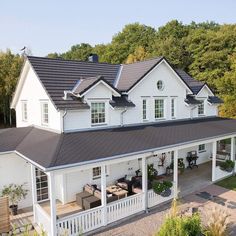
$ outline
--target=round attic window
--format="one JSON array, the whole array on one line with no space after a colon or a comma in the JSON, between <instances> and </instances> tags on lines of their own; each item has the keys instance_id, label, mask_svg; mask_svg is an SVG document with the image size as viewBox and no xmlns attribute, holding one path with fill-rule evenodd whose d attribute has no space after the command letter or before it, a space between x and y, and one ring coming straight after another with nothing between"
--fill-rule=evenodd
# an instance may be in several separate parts
<instances>
[{"instance_id":1,"label":"round attic window","mask_svg":"<svg viewBox=\"0 0 236 236\"><path fill-rule=\"evenodd\" d=\"M164 88L164 84L162 80L159 80L157 83L157 89L159 90L163 90Z\"/></svg>"}]
</instances>

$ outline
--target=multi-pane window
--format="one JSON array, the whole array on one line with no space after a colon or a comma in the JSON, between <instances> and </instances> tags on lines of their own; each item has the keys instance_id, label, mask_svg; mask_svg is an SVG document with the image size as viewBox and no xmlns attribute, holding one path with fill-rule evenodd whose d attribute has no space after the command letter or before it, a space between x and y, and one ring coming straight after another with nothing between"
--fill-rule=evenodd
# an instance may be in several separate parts
<instances>
[{"instance_id":1,"label":"multi-pane window","mask_svg":"<svg viewBox=\"0 0 236 236\"><path fill-rule=\"evenodd\" d=\"M46 174L40 170L36 168L35 170L36 178L36 187L37 201L41 201L46 200L49 198L48 191L48 179Z\"/></svg>"},{"instance_id":2,"label":"multi-pane window","mask_svg":"<svg viewBox=\"0 0 236 236\"><path fill-rule=\"evenodd\" d=\"M47 125L49 122L49 118L48 103L46 102L42 102L41 105L41 112L42 120L42 124Z\"/></svg>"},{"instance_id":3,"label":"multi-pane window","mask_svg":"<svg viewBox=\"0 0 236 236\"><path fill-rule=\"evenodd\" d=\"M204 101L200 101L202 102L198 105L198 115L204 115Z\"/></svg>"},{"instance_id":4,"label":"multi-pane window","mask_svg":"<svg viewBox=\"0 0 236 236\"><path fill-rule=\"evenodd\" d=\"M164 100L162 99L155 99L155 119L164 118Z\"/></svg>"},{"instance_id":5,"label":"multi-pane window","mask_svg":"<svg viewBox=\"0 0 236 236\"><path fill-rule=\"evenodd\" d=\"M91 123L94 124L101 124L105 123L106 119L105 118L105 103L103 102L95 102L91 103Z\"/></svg>"},{"instance_id":6,"label":"multi-pane window","mask_svg":"<svg viewBox=\"0 0 236 236\"><path fill-rule=\"evenodd\" d=\"M200 146L199 144L198 151L200 152L204 152L206 150L205 145L206 144L201 144Z\"/></svg>"},{"instance_id":7,"label":"multi-pane window","mask_svg":"<svg viewBox=\"0 0 236 236\"><path fill-rule=\"evenodd\" d=\"M27 102L26 101L22 101L22 119L23 121L27 121L28 117L27 104Z\"/></svg>"},{"instance_id":8,"label":"multi-pane window","mask_svg":"<svg viewBox=\"0 0 236 236\"><path fill-rule=\"evenodd\" d=\"M171 117L174 118L175 118L175 100L173 97L171 100Z\"/></svg>"},{"instance_id":9,"label":"multi-pane window","mask_svg":"<svg viewBox=\"0 0 236 236\"><path fill-rule=\"evenodd\" d=\"M144 98L142 103L143 113L143 120L147 120L147 100L145 99Z\"/></svg>"},{"instance_id":10,"label":"multi-pane window","mask_svg":"<svg viewBox=\"0 0 236 236\"><path fill-rule=\"evenodd\" d=\"M95 167L92 169L93 177L94 178L100 178L101 176L101 167ZM107 167L105 167L106 176L107 175L108 175L107 171Z\"/></svg>"}]
</instances>

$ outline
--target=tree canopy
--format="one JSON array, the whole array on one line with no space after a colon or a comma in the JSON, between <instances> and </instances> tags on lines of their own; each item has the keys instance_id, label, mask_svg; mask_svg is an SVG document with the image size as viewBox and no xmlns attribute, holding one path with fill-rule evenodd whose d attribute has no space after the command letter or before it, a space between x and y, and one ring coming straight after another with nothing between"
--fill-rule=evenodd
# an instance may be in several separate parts
<instances>
[{"instance_id":1,"label":"tree canopy","mask_svg":"<svg viewBox=\"0 0 236 236\"><path fill-rule=\"evenodd\" d=\"M81 43L73 46L67 51L63 53L56 52L46 55L51 58L60 58L86 61L91 53L95 53L99 55L99 62L118 63L131 63L159 56L165 56L174 67L183 69L195 78L208 83L213 89L225 102L220 108L220 115L227 117L232 117L236 118L236 24L228 24L220 25L214 22L209 22L184 24L176 20L172 20L165 25L156 29L147 25L136 23L126 25L121 31L114 35L110 43L104 44L98 44L94 46L87 43ZM0 113L4 115L5 122L10 121L9 103L16 85L16 81L19 76L23 60L20 55L15 55L9 50L0 53Z\"/></svg>"}]
</instances>

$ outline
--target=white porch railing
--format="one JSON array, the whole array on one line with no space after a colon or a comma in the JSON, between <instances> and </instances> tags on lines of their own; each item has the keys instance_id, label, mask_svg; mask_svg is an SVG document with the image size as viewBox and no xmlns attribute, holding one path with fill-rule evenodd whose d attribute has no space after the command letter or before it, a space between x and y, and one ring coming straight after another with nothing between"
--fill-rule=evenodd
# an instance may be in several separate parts
<instances>
[{"instance_id":1,"label":"white porch railing","mask_svg":"<svg viewBox=\"0 0 236 236\"><path fill-rule=\"evenodd\" d=\"M35 207L35 219L37 223L41 228L42 226L42 230L46 231L46 232L49 236L51 232L51 221L50 217L39 204L36 204Z\"/></svg>"},{"instance_id":2,"label":"white porch railing","mask_svg":"<svg viewBox=\"0 0 236 236\"><path fill-rule=\"evenodd\" d=\"M57 220L57 229L58 235L77 236L81 234L85 233L98 228L102 226L103 225L102 214L102 207L98 207L89 210L68 216L61 219Z\"/></svg>"},{"instance_id":3,"label":"white porch railing","mask_svg":"<svg viewBox=\"0 0 236 236\"><path fill-rule=\"evenodd\" d=\"M110 223L126 217L136 213L142 211L143 203L143 194L141 193L134 195L114 202L107 205L107 223Z\"/></svg>"},{"instance_id":4,"label":"white porch railing","mask_svg":"<svg viewBox=\"0 0 236 236\"><path fill-rule=\"evenodd\" d=\"M220 166L216 166L215 171L215 180L219 180L230 176L233 174L233 170L232 172L228 172L220 169Z\"/></svg>"},{"instance_id":5,"label":"white porch railing","mask_svg":"<svg viewBox=\"0 0 236 236\"><path fill-rule=\"evenodd\" d=\"M150 208L161 203L168 201L171 199L173 199L174 195L174 190L172 186L171 191L171 195L167 197L162 197L161 195L157 194L152 190L154 189L148 190L148 208Z\"/></svg>"}]
</instances>

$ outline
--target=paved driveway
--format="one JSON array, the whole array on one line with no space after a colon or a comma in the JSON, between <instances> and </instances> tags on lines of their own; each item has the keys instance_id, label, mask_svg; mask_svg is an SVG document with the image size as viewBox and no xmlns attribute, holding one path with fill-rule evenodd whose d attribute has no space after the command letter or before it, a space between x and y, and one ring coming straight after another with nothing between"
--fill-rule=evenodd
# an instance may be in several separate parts
<instances>
[{"instance_id":1,"label":"paved driveway","mask_svg":"<svg viewBox=\"0 0 236 236\"><path fill-rule=\"evenodd\" d=\"M230 235L236 235L236 227L234 223L236 224L236 192L214 185L210 185L194 193L188 195L181 199L181 211L187 213L192 211L192 207L198 207L202 217L204 223L205 221L205 215L206 209L212 208L212 206L216 206L227 209L230 216L231 226L230 231L231 231ZM166 204L160 207L152 209L149 213L145 214L141 214L130 219L127 219L118 225L111 226L105 230L93 235L102 236L145 236L154 235L157 231L164 219L166 214L169 210L171 204Z\"/></svg>"}]
</instances>

